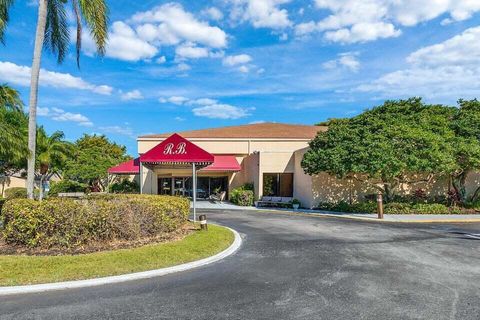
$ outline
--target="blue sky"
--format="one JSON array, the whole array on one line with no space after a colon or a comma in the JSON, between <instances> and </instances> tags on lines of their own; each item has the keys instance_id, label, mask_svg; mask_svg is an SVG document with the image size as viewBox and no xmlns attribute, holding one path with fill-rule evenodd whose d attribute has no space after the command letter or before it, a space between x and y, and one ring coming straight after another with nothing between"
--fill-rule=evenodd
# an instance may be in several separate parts
<instances>
[{"instance_id":1,"label":"blue sky","mask_svg":"<svg viewBox=\"0 0 480 320\"><path fill-rule=\"evenodd\" d=\"M129 153L136 155L136 136L144 134L166 132L267 121L312 124L334 117L352 116L387 99L422 96L429 102L454 104L458 98L475 98L480 94L480 1L458 0L415 0L405 1L383 0L241 0L184 1L110 1L110 36L106 57L96 57L88 32L84 36L80 70L76 67L73 44L69 55L63 65L57 65L55 57L47 52L43 54L38 120L48 131L63 130L71 141L86 133L105 134L113 140L127 146ZM0 47L0 82L6 82L20 91L24 100L28 101L29 68L31 61L37 10L36 1L15 1L7 31L6 45Z\"/></svg>"}]
</instances>

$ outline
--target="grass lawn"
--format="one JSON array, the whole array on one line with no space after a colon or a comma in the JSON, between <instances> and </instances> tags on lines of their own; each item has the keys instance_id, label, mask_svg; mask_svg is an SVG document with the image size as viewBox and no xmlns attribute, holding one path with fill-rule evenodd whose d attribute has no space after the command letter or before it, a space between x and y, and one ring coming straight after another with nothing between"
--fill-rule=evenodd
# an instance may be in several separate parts
<instances>
[{"instance_id":1,"label":"grass lawn","mask_svg":"<svg viewBox=\"0 0 480 320\"><path fill-rule=\"evenodd\" d=\"M85 279L150 270L186 263L213 255L226 249L234 241L234 234L229 230L219 226L209 225L209 232L197 231L187 236L181 240L168 243L149 245L131 249L123 249L78 255L50 256L0 255L0 286L22 285Z\"/></svg>"}]
</instances>

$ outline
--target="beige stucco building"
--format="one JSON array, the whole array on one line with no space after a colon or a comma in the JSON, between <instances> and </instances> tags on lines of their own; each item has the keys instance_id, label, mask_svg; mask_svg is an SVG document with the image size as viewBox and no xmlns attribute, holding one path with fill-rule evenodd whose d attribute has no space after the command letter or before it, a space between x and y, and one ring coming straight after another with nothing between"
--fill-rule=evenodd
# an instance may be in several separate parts
<instances>
[{"instance_id":1,"label":"beige stucco building","mask_svg":"<svg viewBox=\"0 0 480 320\"><path fill-rule=\"evenodd\" d=\"M377 192L357 181L345 179L341 180L324 173L312 176L305 174L301 166L301 162L310 142L319 131L326 131L327 127L270 123L248 125L179 132L180 136L214 156L214 163L203 167L198 171L197 192L199 198L205 198L221 189L228 194L233 189L247 183L253 183L256 200L264 196L289 197L297 198L305 208L314 208L319 202L356 201L362 199L365 195ZM141 162L142 157L151 153L173 135L165 132L165 134L147 135L138 138L138 151L141 158L131 161L132 170L140 173L139 179L142 193L151 194L166 194L191 196L192 184L192 169L190 164L178 162L174 163ZM429 194L446 194L450 188L448 178L436 180L430 185L401 186L401 192L407 194L418 188L425 188ZM468 176L467 191L472 192L479 186L480 177L477 173ZM123 173L121 168L117 172Z\"/></svg>"}]
</instances>

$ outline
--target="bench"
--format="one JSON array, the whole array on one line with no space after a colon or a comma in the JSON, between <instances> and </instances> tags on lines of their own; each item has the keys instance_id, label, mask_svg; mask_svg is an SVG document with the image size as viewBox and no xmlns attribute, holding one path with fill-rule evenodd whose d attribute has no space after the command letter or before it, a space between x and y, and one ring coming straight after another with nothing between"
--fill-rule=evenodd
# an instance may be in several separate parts
<instances>
[{"instance_id":1,"label":"bench","mask_svg":"<svg viewBox=\"0 0 480 320\"><path fill-rule=\"evenodd\" d=\"M265 206L266 207L290 207L291 205L291 201L294 199L291 197L279 197L263 196L262 199L256 202L256 206L259 207Z\"/></svg>"}]
</instances>

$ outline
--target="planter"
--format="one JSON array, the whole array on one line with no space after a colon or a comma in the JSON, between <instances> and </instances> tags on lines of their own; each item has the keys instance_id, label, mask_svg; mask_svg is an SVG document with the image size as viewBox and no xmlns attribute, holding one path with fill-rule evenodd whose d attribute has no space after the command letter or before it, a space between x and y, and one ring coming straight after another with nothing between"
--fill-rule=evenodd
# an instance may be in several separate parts
<instances>
[{"instance_id":1,"label":"planter","mask_svg":"<svg viewBox=\"0 0 480 320\"><path fill-rule=\"evenodd\" d=\"M298 210L300 205L298 204L292 204L294 210Z\"/></svg>"}]
</instances>

